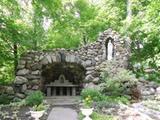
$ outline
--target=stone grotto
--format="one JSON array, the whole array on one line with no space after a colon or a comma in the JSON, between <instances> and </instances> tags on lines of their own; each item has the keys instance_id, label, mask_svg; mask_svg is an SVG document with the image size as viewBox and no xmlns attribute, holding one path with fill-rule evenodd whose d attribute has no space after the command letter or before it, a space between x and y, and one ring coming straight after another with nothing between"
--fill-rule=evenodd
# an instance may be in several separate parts
<instances>
[{"instance_id":1,"label":"stone grotto","mask_svg":"<svg viewBox=\"0 0 160 120\"><path fill-rule=\"evenodd\" d=\"M14 83L14 88L17 96L22 98L34 90L40 90L44 92L46 96L74 96L79 95L81 90L85 87L93 87L97 85L100 81L100 73L95 68L100 65L103 61L110 60L114 60L118 62L118 66L123 68L127 68L129 63L130 51L130 47L131 43L129 38L123 38L116 32L109 29L99 35L98 39L94 42L73 50L61 49L56 49L49 51L30 51L21 55L17 68L16 77Z\"/></svg>"}]
</instances>

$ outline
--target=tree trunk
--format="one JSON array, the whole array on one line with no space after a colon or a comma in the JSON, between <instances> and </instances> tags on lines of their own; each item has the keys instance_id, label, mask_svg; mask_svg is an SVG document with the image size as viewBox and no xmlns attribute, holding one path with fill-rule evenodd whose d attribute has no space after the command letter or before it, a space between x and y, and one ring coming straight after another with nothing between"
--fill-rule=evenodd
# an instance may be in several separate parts
<instances>
[{"instance_id":1,"label":"tree trunk","mask_svg":"<svg viewBox=\"0 0 160 120\"><path fill-rule=\"evenodd\" d=\"M83 44L86 45L87 43L87 38L85 33L83 33Z\"/></svg>"},{"instance_id":2,"label":"tree trunk","mask_svg":"<svg viewBox=\"0 0 160 120\"><path fill-rule=\"evenodd\" d=\"M131 0L127 0L127 15L126 16L127 24L130 25L132 17L132 4Z\"/></svg>"},{"instance_id":3,"label":"tree trunk","mask_svg":"<svg viewBox=\"0 0 160 120\"><path fill-rule=\"evenodd\" d=\"M14 70L16 74L17 64L18 66L18 48L16 43L15 42L13 46L14 58Z\"/></svg>"}]
</instances>

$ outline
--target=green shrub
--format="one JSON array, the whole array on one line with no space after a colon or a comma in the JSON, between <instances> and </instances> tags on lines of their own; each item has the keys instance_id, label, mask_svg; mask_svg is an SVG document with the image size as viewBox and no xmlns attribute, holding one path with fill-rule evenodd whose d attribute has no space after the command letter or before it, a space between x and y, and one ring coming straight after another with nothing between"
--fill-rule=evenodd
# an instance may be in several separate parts
<instances>
[{"instance_id":1,"label":"green shrub","mask_svg":"<svg viewBox=\"0 0 160 120\"><path fill-rule=\"evenodd\" d=\"M0 95L0 104L9 104L12 100L13 98L12 97L5 94L1 94L3 95Z\"/></svg>"},{"instance_id":2,"label":"green shrub","mask_svg":"<svg viewBox=\"0 0 160 120\"><path fill-rule=\"evenodd\" d=\"M128 97L126 96L121 97L113 96L106 96L105 100L97 102L95 105L96 110L101 111L101 109L105 107L106 108L112 108L114 106L120 104L118 103L129 104L130 103Z\"/></svg>"},{"instance_id":3,"label":"green shrub","mask_svg":"<svg viewBox=\"0 0 160 120\"><path fill-rule=\"evenodd\" d=\"M82 99L84 99L88 97L89 95L93 101L99 101L103 100L105 96L102 94L101 94L99 90L91 88L85 88L87 89L83 89L81 93Z\"/></svg>"},{"instance_id":4,"label":"green shrub","mask_svg":"<svg viewBox=\"0 0 160 120\"><path fill-rule=\"evenodd\" d=\"M32 106L41 104L43 102L44 96L42 92L40 91L36 91L32 92L30 95L29 93L29 97L28 95L26 99L25 102L26 100L26 105Z\"/></svg>"},{"instance_id":5,"label":"green shrub","mask_svg":"<svg viewBox=\"0 0 160 120\"><path fill-rule=\"evenodd\" d=\"M138 81L133 73L125 69L121 68L117 68L116 72L113 74L114 73L110 74L109 73L108 71L104 71L101 76L103 81L104 81L101 85L101 91L111 95L116 96L122 95L127 92L131 92L127 90L129 90L129 88L132 88L135 84L136 86L137 81Z\"/></svg>"},{"instance_id":6,"label":"green shrub","mask_svg":"<svg viewBox=\"0 0 160 120\"><path fill-rule=\"evenodd\" d=\"M93 112L91 116L92 120L117 120L117 118L113 116L101 114L96 112ZM79 115L79 120L83 120L84 117L81 112Z\"/></svg>"},{"instance_id":7,"label":"green shrub","mask_svg":"<svg viewBox=\"0 0 160 120\"><path fill-rule=\"evenodd\" d=\"M46 106L45 105L41 103L41 104L33 106L33 110L36 111L41 111L45 110Z\"/></svg>"}]
</instances>

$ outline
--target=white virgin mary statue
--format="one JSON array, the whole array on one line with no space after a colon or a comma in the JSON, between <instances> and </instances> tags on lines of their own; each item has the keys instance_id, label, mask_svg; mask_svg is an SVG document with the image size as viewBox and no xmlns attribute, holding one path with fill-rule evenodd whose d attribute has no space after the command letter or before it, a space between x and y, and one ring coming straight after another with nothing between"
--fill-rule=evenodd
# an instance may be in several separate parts
<instances>
[{"instance_id":1,"label":"white virgin mary statue","mask_svg":"<svg viewBox=\"0 0 160 120\"><path fill-rule=\"evenodd\" d=\"M108 48L107 54L108 52L107 56L107 60L112 60L113 56L112 57L113 53L113 45L111 41L112 40L109 40L107 48Z\"/></svg>"}]
</instances>

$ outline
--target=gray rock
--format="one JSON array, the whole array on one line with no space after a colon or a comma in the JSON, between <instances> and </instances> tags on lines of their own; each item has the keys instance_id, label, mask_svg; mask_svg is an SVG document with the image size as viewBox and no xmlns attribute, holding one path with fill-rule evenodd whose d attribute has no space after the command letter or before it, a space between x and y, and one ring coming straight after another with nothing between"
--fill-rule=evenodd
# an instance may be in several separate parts
<instances>
[{"instance_id":1,"label":"gray rock","mask_svg":"<svg viewBox=\"0 0 160 120\"><path fill-rule=\"evenodd\" d=\"M41 61L41 64L44 65L48 64L48 60L45 56Z\"/></svg>"},{"instance_id":2,"label":"gray rock","mask_svg":"<svg viewBox=\"0 0 160 120\"><path fill-rule=\"evenodd\" d=\"M56 62L56 56L54 54L50 57L52 58L52 62Z\"/></svg>"},{"instance_id":3,"label":"gray rock","mask_svg":"<svg viewBox=\"0 0 160 120\"><path fill-rule=\"evenodd\" d=\"M94 88L92 89L97 88L97 86L91 82L85 85L87 86L84 87L89 88Z\"/></svg>"},{"instance_id":4,"label":"gray rock","mask_svg":"<svg viewBox=\"0 0 160 120\"><path fill-rule=\"evenodd\" d=\"M30 82L35 85L35 84L39 84L39 80L37 79L33 80Z\"/></svg>"},{"instance_id":5,"label":"gray rock","mask_svg":"<svg viewBox=\"0 0 160 120\"><path fill-rule=\"evenodd\" d=\"M22 87L21 92L23 92L24 93L27 89L27 85L25 84L23 84Z\"/></svg>"},{"instance_id":6,"label":"gray rock","mask_svg":"<svg viewBox=\"0 0 160 120\"><path fill-rule=\"evenodd\" d=\"M94 70L94 67L88 67L85 69L89 71L90 70Z\"/></svg>"},{"instance_id":7,"label":"gray rock","mask_svg":"<svg viewBox=\"0 0 160 120\"><path fill-rule=\"evenodd\" d=\"M36 79L40 79L40 75L29 75L25 77L30 80Z\"/></svg>"},{"instance_id":8,"label":"gray rock","mask_svg":"<svg viewBox=\"0 0 160 120\"><path fill-rule=\"evenodd\" d=\"M85 63L86 66L91 66L92 62L91 60L87 60Z\"/></svg>"},{"instance_id":9,"label":"gray rock","mask_svg":"<svg viewBox=\"0 0 160 120\"><path fill-rule=\"evenodd\" d=\"M97 77L93 79L93 83L98 84L100 79Z\"/></svg>"},{"instance_id":10,"label":"gray rock","mask_svg":"<svg viewBox=\"0 0 160 120\"><path fill-rule=\"evenodd\" d=\"M20 93L16 93L16 95L15 96L19 98L24 99L25 97L25 95Z\"/></svg>"},{"instance_id":11,"label":"gray rock","mask_svg":"<svg viewBox=\"0 0 160 120\"><path fill-rule=\"evenodd\" d=\"M27 78L20 76L16 76L14 83L17 84L23 84L28 82Z\"/></svg>"},{"instance_id":12,"label":"gray rock","mask_svg":"<svg viewBox=\"0 0 160 120\"><path fill-rule=\"evenodd\" d=\"M39 70L42 68L42 64L38 63L35 63L32 67L33 72L34 71Z\"/></svg>"},{"instance_id":13,"label":"gray rock","mask_svg":"<svg viewBox=\"0 0 160 120\"><path fill-rule=\"evenodd\" d=\"M70 62L75 62L75 56L74 55L70 55Z\"/></svg>"},{"instance_id":14,"label":"gray rock","mask_svg":"<svg viewBox=\"0 0 160 120\"><path fill-rule=\"evenodd\" d=\"M26 61L24 60L20 60L19 63L21 65L25 65L26 63Z\"/></svg>"},{"instance_id":15,"label":"gray rock","mask_svg":"<svg viewBox=\"0 0 160 120\"><path fill-rule=\"evenodd\" d=\"M25 65L20 65L20 63L17 67L18 71L20 69L24 69L25 67Z\"/></svg>"},{"instance_id":16,"label":"gray rock","mask_svg":"<svg viewBox=\"0 0 160 120\"><path fill-rule=\"evenodd\" d=\"M160 95L160 87L157 87L156 89L156 93Z\"/></svg>"},{"instance_id":17,"label":"gray rock","mask_svg":"<svg viewBox=\"0 0 160 120\"><path fill-rule=\"evenodd\" d=\"M48 61L48 63L52 63L52 59L50 55L47 55L46 57Z\"/></svg>"},{"instance_id":18,"label":"gray rock","mask_svg":"<svg viewBox=\"0 0 160 120\"><path fill-rule=\"evenodd\" d=\"M28 69L21 69L23 70L19 70L17 73L18 76L25 75L26 75L30 72L29 71Z\"/></svg>"},{"instance_id":19,"label":"gray rock","mask_svg":"<svg viewBox=\"0 0 160 120\"><path fill-rule=\"evenodd\" d=\"M13 87L9 87L11 86L7 87L6 88L6 93L12 95L14 94L14 90Z\"/></svg>"},{"instance_id":20,"label":"gray rock","mask_svg":"<svg viewBox=\"0 0 160 120\"><path fill-rule=\"evenodd\" d=\"M87 75L85 78L85 80L90 81L94 80L93 79L93 76L91 75Z\"/></svg>"},{"instance_id":21,"label":"gray rock","mask_svg":"<svg viewBox=\"0 0 160 120\"><path fill-rule=\"evenodd\" d=\"M39 75L40 73L40 71L38 70L34 71L32 71L31 74L34 75Z\"/></svg>"},{"instance_id":22,"label":"gray rock","mask_svg":"<svg viewBox=\"0 0 160 120\"><path fill-rule=\"evenodd\" d=\"M40 87L38 85L34 85L32 88L32 90L36 90Z\"/></svg>"}]
</instances>

